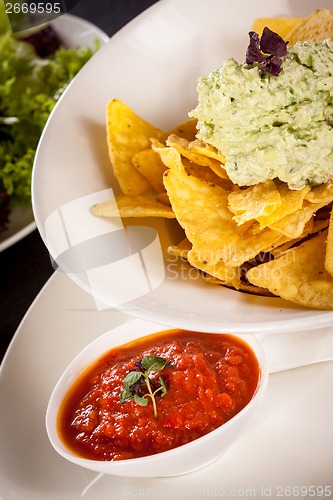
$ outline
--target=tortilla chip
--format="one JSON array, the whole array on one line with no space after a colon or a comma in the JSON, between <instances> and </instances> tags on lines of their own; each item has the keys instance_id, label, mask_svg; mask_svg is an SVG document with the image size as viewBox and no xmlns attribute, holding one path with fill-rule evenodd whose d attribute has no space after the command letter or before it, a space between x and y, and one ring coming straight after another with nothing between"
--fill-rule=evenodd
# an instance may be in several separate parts
<instances>
[{"instance_id":1,"label":"tortilla chip","mask_svg":"<svg viewBox=\"0 0 333 500\"><path fill-rule=\"evenodd\" d=\"M278 221L273 223L269 225L270 228L276 231L280 232L288 238L292 239L297 238L303 236L305 231L306 225L312 218L316 211L325 205L325 203L312 204L306 201L305 201L302 208Z\"/></svg>"},{"instance_id":2,"label":"tortilla chip","mask_svg":"<svg viewBox=\"0 0 333 500\"><path fill-rule=\"evenodd\" d=\"M251 222L238 227L232 219L233 214L228 208L228 198L229 192L220 187L188 174L180 158L180 153L175 150L175 165L169 164L172 168L164 173L164 183L174 212L179 223L185 231L186 236L193 246L193 250L197 253L198 257L203 263L213 265L222 260L227 266L236 267L263 251L268 251L285 241L283 235L268 228L262 231L259 239ZM172 157L169 153L168 160Z\"/></svg>"},{"instance_id":3,"label":"tortilla chip","mask_svg":"<svg viewBox=\"0 0 333 500\"><path fill-rule=\"evenodd\" d=\"M113 167L115 175L122 191L126 195L134 196L141 194L150 188L150 184L147 180L134 166L132 162L132 157L139 152L149 148L150 146L150 137L155 137L160 140L165 140L166 134L135 114L133 110L121 101L117 99L112 99L107 106L107 137L109 154Z\"/></svg>"},{"instance_id":4,"label":"tortilla chip","mask_svg":"<svg viewBox=\"0 0 333 500\"><path fill-rule=\"evenodd\" d=\"M305 200L306 200L312 203L325 203L330 204L333 200L333 183L329 182L328 183L322 184L319 185L312 188L305 196Z\"/></svg>"},{"instance_id":5,"label":"tortilla chip","mask_svg":"<svg viewBox=\"0 0 333 500\"><path fill-rule=\"evenodd\" d=\"M328 228L328 227L330 223L330 218L326 218L328 219L313 219L313 223L312 228L309 234L315 234L318 232Z\"/></svg>"},{"instance_id":6,"label":"tortilla chip","mask_svg":"<svg viewBox=\"0 0 333 500\"><path fill-rule=\"evenodd\" d=\"M260 237L258 237L258 231L256 226L252 226L243 236L241 235L234 239L234 243L227 242L224 248L225 253L224 262L229 266L240 266L250 260L255 258L258 254L271 252L272 250L286 241L286 237L273 230L266 228L260 232Z\"/></svg>"},{"instance_id":7,"label":"tortilla chip","mask_svg":"<svg viewBox=\"0 0 333 500\"><path fill-rule=\"evenodd\" d=\"M220 187L227 190L231 190L232 188L231 181L221 177L215 173L213 169L207 166L203 166L192 162L184 157L182 161L185 167L186 172L190 175L192 175L205 181Z\"/></svg>"},{"instance_id":8,"label":"tortilla chip","mask_svg":"<svg viewBox=\"0 0 333 500\"><path fill-rule=\"evenodd\" d=\"M199 139L195 139L195 140L190 142L189 145L189 149L195 153L217 160L217 162L224 166L226 159L225 158L215 147L205 143ZM226 171L223 169L222 169L225 173L227 179L228 177Z\"/></svg>"},{"instance_id":9,"label":"tortilla chip","mask_svg":"<svg viewBox=\"0 0 333 500\"><path fill-rule=\"evenodd\" d=\"M293 45L299 41L301 42L309 40L319 43L328 38L333 38L333 12L326 8L320 8L316 10L299 24L294 27L288 34L287 32L285 39L289 41L289 45Z\"/></svg>"},{"instance_id":10,"label":"tortilla chip","mask_svg":"<svg viewBox=\"0 0 333 500\"><path fill-rule=\"evenodd\" d=\"M237 290L239 292L249 293L250 294L271 297L275 296L268 290L264 288L258 287L254 285L244 283L241 281ZM222 281L215 277L207 274L203 277L207 283L214 285L218 285L234 289L234 287L230 283Z\"/></svg>"},{"instance_id":11,"label":"tortilla chip","mask_svg":"<svg viewBox=\"0 0 333 500\"><path fill-rule=\"evenodd\" d=\"M182 154L181 155L193 162L199 165L210 167L211 166L220 167L221 164L217 160L207 156L201 154L196 152L192 149L189 148L190 142L183 138L178 137L172 133L166 140L166 146L173 147Z\"/></svg>"},{"instance_id":12,"label":"tortilla chip","mask_svg":"<svg viewBox=\"0 0 333 500\"><path fill-rule=\"evenodd\" d=\"M166 169L165 165L162 161L159 154L150 148L145 150L141 151L133 156L132 161L134 166L143 176L155 190L157 193L161 193L165 190L163 182L163 174Z\"/></svg>"},{"instance_id":13,"label":"tortilla chip","mask_svg":"<svg viewBox=\"0 0 333 500\"><path fill-rule=\"evenodd\" d=\"M264 17L255 19L251 26L252 30L256 32L260 37L264 28L267 27L276 33L278 33L283 39L288 40L287 36L290 31L299 25L303 20L303 18L281 17L274 18L268 17Z\"/></svg>"},{"instance_id":14,"label":"tortilla chip","mask_svg":"<svg viewBox=\"0 0 333 500\"><path fill-rule=\"evenodd\" d=\"M227 285L236 289L240 289L240 271L238 267L227 267L223 261L219 261L213 265L203 261L195 250L191 249L188 253L187 259L190 264L194 267L216 278L220 281Z\"/></svg>"},{"instance_id":15,"label":"tortilla chip","mask_svg":"<svg viewBox=\"0 0 333 500\"><path fill-rule=\"evenodd\" d=\"M174 255L187 259L188 253L191 249L192 245L187 238L184 238L176 247L175 245L171 246L168 247L168 252L173 255Z\"/></svg>"},{"instance_id":16,"label":"tortilla chip","mask_svg":"<svg viewBox=\"0 0 333 500\"><path fill-rule=\"evenodd\" d=\"M177 125L175 129L173 129L167 133L167 136L174 134L179 137L184 138L190 141L194 140L197 132L197 119L195 118L191 118Z\"/></svg>"},{"instance_id":17,"label":"tortilla chip","mask_svg":"<svg viewBox=\"0 0 333 500\"><path fill-rule=\"evenodd\" d=\"M237 223L239 225L251 220L257 220L258 217L269 216L281 205L281 199L280 194L273 180L268 180L256 185L230 193L228 199L228 208L235 214L233 218Z\"/></svg>"},{"instance_id":18,"label":"tortilla chip","mask_svg":"<svg viewBox=\"0 0 333 500\"><path fill-rule=\"evenodd\" d=\"M224 184L227 186L228 184L230 191L232 188L232 183L224 167L225 163L225 157L214 147L205 143L198 139L194 140L194 141L190 142L188 146L191 151L202 156L205 156L212 159L217 160L218 164L213 164L215 163L210 164L210 167L217 176L229 182Z\"/></svg>"},{"instance_id":19,"label":"tortilla chip","mask_svg":"<svg viewBox=\"0 0 333 500\"><path fill-rule=\"evenodd\" d=\"M281 202L279 207L270 214L258 216L256 219L260 224L260 229L267 227L302 208L304 200L307 194L310 190L310 188L306 187L301 190L290 190L287 184L283 183L278 183L277 186L280 194L280 198Z\"/></svg>"},{"instance_id":20,"label":"tortilla chip","mask_svg":"<svg viewBox=\"0 0 333 500\"><path fill-rule=\"evenodd\" d=\"M119 195L115 199L98 204L93 206L91 210L94 215L110 218L120 216L124 218L129 217L153 217L176 218L170 206L168 206L157 201L141 195L133 196Z\"/></svg>"},{"instance_id":21,"label":"tortilla chip","mask_svg":"<svg viewBox=\"0 0 333 500\"><path fill-rule=\"evenodd\" d=\"M184 166L182 161L181 154L174 148L166 146L156 139L152 138L151 141L153 150L159 154L163 163L164 163L167 168L183 171L185 167Z\"/></svg>"},{"instance_id":22,"label":"tortilla chip","mask_svg":"<svg viewBox=\"0 0 333 500\"><path fill-rule=\"evenodd\" d=\"M313 219L310 219L306 224L304 228L304 230L301 236L297 238L291 238L293 239L286 238L286 241L280 245L271 250L270 254L277 258L281 256L288 250L302 241L311 234L318 232L319 231L314 230L314 223Z\"/></svg>"},{"instance_id":23,"label":"tortilla chip","mask_svg":"<svg viewBox=\"0 0 333 500\"><path fill-rule=\"evenodd\" d=\"M228 267L221 261L213 265L206 264L198 259L198 256L192 252L192 245L186 237L178 246L171 246L167 249L169 253L187 260L194 267L204 273L203 278L209 283L217 285L222 285L234 289L254 294L266 296L273 296L267 289L260 288L248 283L244 283L241 278L242 274L242 271L240 267L234 268Z\"/></svg>"},{"instance_id":24,"label":"tortilla chip","mask_svg":"<svg viewBox=\"0 0 333 500\"><path fill-rule=\"evenodd\" d=\"M325 268L328 273L332 276L333 276L333 210L331 210L327 239L326 247L325 262Z\"/></svg>"},{"instance_id":25,"label":"tortilla chip","mask_svg":"<svg viewBox=\"0 0 333 500\"><path fill-rule=\"evenodd\" d=\"M156 195L156 200L165 205L170 206L171 206L171 204L168 196L166 192L167 191L160 193Z\"/></svg>"},{"instance_id":26,"label":"tortilla chip","mask_svg":"<svg viewBox=\"0 0 333 500\"><path fill-rule=\"evenodd\" d=\"M223 184L228 187L229 190L232 191L234 186L232 182L226 172L221 163L221 165L217 167L218 166L211 165L210 167L213 172L221 179L225 182Z\"/></svg>"},{"instance_id":27,"label":"tortilla chip","mask_svg":"<svg viewBox=\"0 0 333 500\"><path fill-rule=\"evenodd\" d=\"M276 295L286 300L308 307L327 310L333 310L333 277L329 274L325 268L325 259L327 232L325 231L290 250L280 257L255 267L248 271L247 278L254 285L266 288Z\"/></svg>"},{"instance_id":28,"label":"tortilla chip","mask_svg":"<svg viewBox=\"0 0 333 500\"><path fill-rule=\"evenodd\" d=\"M196 177L187 174L184 165L182 170L178 169L178 163L176 160L176 167L166 171L164 175L164 183L173 209L176 215L178 221L185 231L187 237L192 244L200 254L204 260L215 263L220 259L219 251L220 241L223 235L225 227L231 223L231 214L227 207L227 198L228 192L219 187L208 183Z\"/></svg>"},{"instance_id":29,"label":"tortilla chip","mask_svg":"<svg viewBox=\"0 0 333 500\"><path fill-rule=\"evenodd\" d=\"M210 182L226 189L231 189L232 184L224 169L221 165L219 161L203 155L199 152L197 153L191 150L190 146L191 142L183 138L180 138L172 134L167 138L166 143L167 147L173 148L183 157L180 161L184 164L188 173L204 180ZM168 154L160 149L159 152L164 155ZM158 151L155 141L155 151Z\"/></svg>"},{"instance_id":30,"label":"tortilla chip","mask_svg":"<svg viewBox=\"0 0 333 500\"><path fill-rule=\"evenodd\" d=\"M288 250L292 247L305 240L308 236L316 234L328 228L329 224L329 211L328 213L328 217L323 219L319 219L311 218L306 224L303 231L302 235L298 238L288 240L284 243L271 250L271 254L275 257L279 257Z\"/></svg>"}]
</instances>

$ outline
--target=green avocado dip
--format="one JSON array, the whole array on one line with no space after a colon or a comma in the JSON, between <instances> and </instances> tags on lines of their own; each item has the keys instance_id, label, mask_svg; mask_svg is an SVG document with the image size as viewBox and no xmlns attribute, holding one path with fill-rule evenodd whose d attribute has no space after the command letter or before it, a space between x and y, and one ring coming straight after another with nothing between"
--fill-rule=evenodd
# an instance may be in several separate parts
<instances>
[{"instance_id":1,"label":"green avocado dip","mask_svg":"<svg viewBox=\"0 0 333 500\"><path fill-rule=\"evenodd\" d=\"M276 76L261 71L257 64L239 64L233 59L229 59L220 67L207 76L199 79L198 88L198 105L189 115L198 119L198 138L215 147L226 157L226 171L233 182L241 186L253 185L269 179L279 179L288 184L291 189L299 190L308 185L315 185L327 182L333 177L333 41L328 39L320 43L308 42L298 43L288 49L284 58L280 74Z\"/></svg>"}]
</instances>

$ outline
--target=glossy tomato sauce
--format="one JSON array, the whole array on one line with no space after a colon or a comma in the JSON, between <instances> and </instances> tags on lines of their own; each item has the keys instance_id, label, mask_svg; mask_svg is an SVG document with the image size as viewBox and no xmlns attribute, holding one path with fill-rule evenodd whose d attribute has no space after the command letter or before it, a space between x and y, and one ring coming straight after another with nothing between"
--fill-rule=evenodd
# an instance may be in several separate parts
<instances>
[{"instance_id":1,"label":"glossy tomato sauce","mask_svg":"<svg viewBox=\"0 0 333 500\"><path fill-rule=\"evenodd\" d=\"M211 334L178 330L168 330L138 340L111 350L101 357L82 374L66 395L58 414L58 432L65 446L81 457L97 460L119 460L141 457L158 453L174 448L199 438L228 421L249 402L256 390L260 376L260 368L256 357L251 348L239 338L226 334ZM155 377L162 376L168 392L162 397L156 394L157 415L155 419L151 401L145 406L140 406L132 399L120 403L120 395L123 390L123 380L130 371L136 370L135 364L148 354L165 358L169 364Z\"/></svg>"}]
</instances>

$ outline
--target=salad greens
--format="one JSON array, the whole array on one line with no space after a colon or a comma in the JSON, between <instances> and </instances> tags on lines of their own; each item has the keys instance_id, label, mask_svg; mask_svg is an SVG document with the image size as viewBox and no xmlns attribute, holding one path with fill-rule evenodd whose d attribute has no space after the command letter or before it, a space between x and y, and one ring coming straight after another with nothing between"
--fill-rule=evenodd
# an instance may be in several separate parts
<instances>
[{"instance_id":1,"label":"salad greens","mask_svg":"<svg viewBox=\"0 0 333 500\"><path fill-rule=\"evenodd\" d=\"M0 192L9 195L11 202L22 204L30 202L31 176L32 168L37 145L47 118L68 84L99 47L97 40L95 49L88 47L79 47L67 49L62 46L53 54L45 58L39 57L32 44L18 40L9 32L0 36ZM0 233L1 231L1 213L0 215Z\"/></svg>"}]
</instances>

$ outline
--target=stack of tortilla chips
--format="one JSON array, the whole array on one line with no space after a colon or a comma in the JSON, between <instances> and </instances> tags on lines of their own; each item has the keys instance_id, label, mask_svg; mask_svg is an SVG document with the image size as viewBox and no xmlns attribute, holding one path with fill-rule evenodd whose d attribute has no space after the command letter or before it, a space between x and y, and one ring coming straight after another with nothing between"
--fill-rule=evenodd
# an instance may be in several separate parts
<instances>
[{"instance_id":1,"label":"stack of tortilla chips","mask_svg":"<svg viewBox=\"0 0 333 500\"><path fill-rule=\"evenodd\" d=\"M196 138L196 119L188 120L170 131L164 132L147 122L121 101L114 99L107 104L107 134L110 158L122 193L113 200L91 207L94 214L105 217L160 217L176 219L185 234L181 242L169 247L169 252L187 260L189 264L200 271L207 282L261 295L274 295L307 307L322 309L333 309L333 216L331 212L333 200L333 182L293 191L283 182L270 180L253 186L242 188L232 183L224 168L225 158L219 151ZM297 41L312 40L319 43L326 38L333 38L333 13L327 9L318 9L306 19L292 18L259 18L253 24L251 28L260 34L266 25L292 44Z\"/></svg>"}]
</instances>

